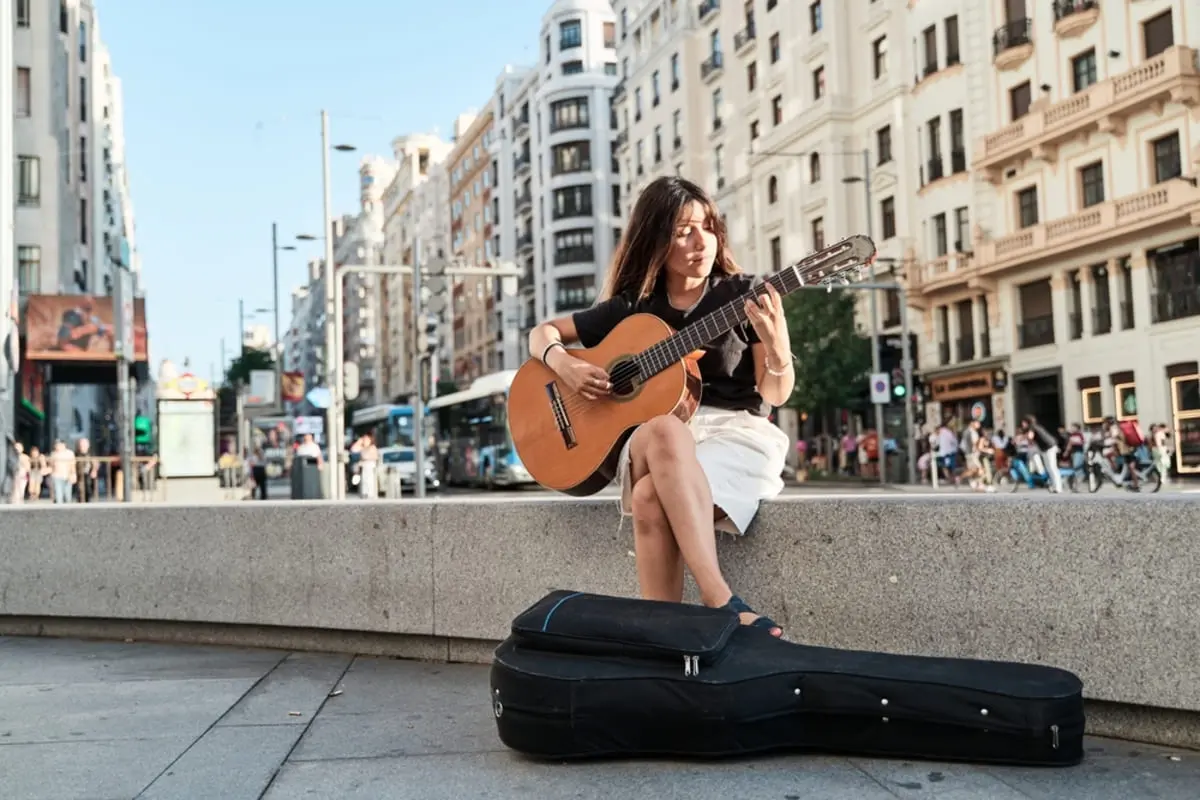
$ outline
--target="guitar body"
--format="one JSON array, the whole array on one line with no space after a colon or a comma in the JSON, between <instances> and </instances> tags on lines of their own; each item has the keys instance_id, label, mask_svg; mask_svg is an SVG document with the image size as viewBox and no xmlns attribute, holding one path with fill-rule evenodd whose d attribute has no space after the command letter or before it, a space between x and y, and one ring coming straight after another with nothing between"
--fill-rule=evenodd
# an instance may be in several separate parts
<instances>
[{"instance_id":1,"label":"guitar body","mask_svg":"<svg viewBox=\"0 0 1200 800\"><path fill-rule=\"evenodd\" d=\"M542 486L573 496L591 496L611 483L616 475L621 449L637 427L655 417L672 414L687 422L699 407L702 384L696 360L689 357L632 386L628 391L592 401L570 390L556 373L537 359L529 359L517 372L509 390L509 432L520 459L533 478ZM638 353L675 333L666 322L651 314L637 314L624 319L597 347L571 350L572 355L613 373Z\"/></svg>"}]
</instances>

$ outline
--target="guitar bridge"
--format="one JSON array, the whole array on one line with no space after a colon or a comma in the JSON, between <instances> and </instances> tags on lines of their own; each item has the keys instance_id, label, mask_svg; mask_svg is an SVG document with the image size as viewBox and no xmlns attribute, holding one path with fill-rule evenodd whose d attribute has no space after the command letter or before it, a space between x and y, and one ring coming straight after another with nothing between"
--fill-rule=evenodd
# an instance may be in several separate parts
<instances>
[{"instance_id":1,"label":"guitar bridge","mask_svg":"<svg viewBox=\"0 0 1200 800\"><path fill-rule=\"evenodd\" d=\"M554 381L546 384L546 390L554 416L556 425L567 449L572 449L578 444L573 427L567 413L562 394Z\"/></svg>"}]
</instances>

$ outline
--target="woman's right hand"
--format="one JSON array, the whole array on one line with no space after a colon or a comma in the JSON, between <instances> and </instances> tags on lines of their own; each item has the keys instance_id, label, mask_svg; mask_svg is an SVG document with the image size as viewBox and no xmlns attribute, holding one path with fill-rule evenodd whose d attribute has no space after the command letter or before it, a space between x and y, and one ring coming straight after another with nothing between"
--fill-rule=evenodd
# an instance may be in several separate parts
<instances>
[{"instance_id":1,"label":"woman's right hand","mask_svg":"<svg viewBox=\"0 0 1200 800\"><path fill-rule=\"evenodd\" d=\"M547 365L567 384L569 388L590 400L595 400L608 395L611 391L611 385L607 372L601 368L572 355L564 348L555 347L549 355Z\"/></svg>"}]
</instances>

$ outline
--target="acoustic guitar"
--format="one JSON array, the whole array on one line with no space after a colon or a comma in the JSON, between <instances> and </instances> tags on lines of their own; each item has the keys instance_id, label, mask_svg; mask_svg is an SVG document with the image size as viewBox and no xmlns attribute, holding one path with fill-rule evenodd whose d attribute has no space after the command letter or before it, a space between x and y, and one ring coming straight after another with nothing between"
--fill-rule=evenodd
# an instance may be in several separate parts
<instances>
[{"instance_id":1,"label":"acoustic guitar","mask_svg":"<svg viewBox=\"0 0 1200 800\"><path fill-rule=\"evenodd\" d=\"M571 349L571 355L606 369L612 385L610 396L592 401L570 390L554 371L534 357L520 367L510 385L508 408L510 434L518 455L531 476L544 487L577 497L595 494L614 480L622 446L638 426L659 415L672 414L687 422L700 404L702 383L697 362L703 347L733 328L747 323L744 301L766 294L768 282L783 296L804 288L848 282L846 275L874 258L876 250L871 238L855 234L767 277L750 291L677 331L653 314L637 313L620 322L597 347Z\"/></svg>"}]
</instances>

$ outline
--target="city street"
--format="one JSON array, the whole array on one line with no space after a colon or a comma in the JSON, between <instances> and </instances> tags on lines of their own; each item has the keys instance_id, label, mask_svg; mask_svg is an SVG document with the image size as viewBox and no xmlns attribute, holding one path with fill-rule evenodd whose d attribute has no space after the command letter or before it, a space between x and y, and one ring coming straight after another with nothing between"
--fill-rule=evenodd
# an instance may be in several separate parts
<instances>
[{"instance_id":1,"label":"city street","mask_svg":"<svg viewBox=\"0 0 1200 800\"><path fill-rule=\"evenodd\" d=\"M573 764L535 762L508 751L497 738L484 666L413 662L393 659L195 646L0 637L0 774L5 775L3 796L17 800L160 800L165 798L282 799L303 797L348 799L573 798L648 797L724 800L730 798L853 800L948 797L970 799L1075 798L1118 800L1139 797L1192 799L1200 782L1200 753L1097 738L1089 740L1084 764L1066 769L1011 768L805 755L762 757L714 763L650 760Z\"/></svg>"}]
</instances>

